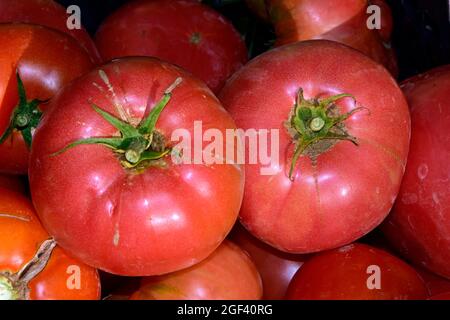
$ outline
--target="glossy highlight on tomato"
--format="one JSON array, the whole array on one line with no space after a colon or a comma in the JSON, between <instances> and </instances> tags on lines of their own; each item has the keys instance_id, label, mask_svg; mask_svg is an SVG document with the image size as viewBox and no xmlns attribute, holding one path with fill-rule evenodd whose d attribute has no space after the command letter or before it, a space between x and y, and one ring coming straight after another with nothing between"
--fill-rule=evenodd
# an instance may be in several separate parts
<instances>
[{"instance_id":1,"label":"glossy highlight on tomato","mask_svg":"<svg viewBox=\"0 0 450 320\"><path fill-rule=\"evenodd\" d=\"M50 253L48 262L37 259L34 264L29 264L36 256L38 250L50 237L42 227L35 213L31 203L26 197L18 193L0 187L0 295L1 299L60 300L94 300L100 298L100 281L96 270L68 256L62 249L57 246ZM39 268L38 263L47 263ZM17 283L13 283L9 279L15 279ZM24 267L28 265L28 269Z\"/></svg>"},{"instance_id":2,"label":"glossy highlight on tomato","mask_svg":"<svg viewBox=\"0 0 450 320\"><path fill-rule=\"evenodd\" d=\"M152 58L140 57L115 60L67 85L51 102L49 109L36 131L32 150L29 176L33 201L40 218L46 228L62 247L74 256L97 268L114 274L130 276L143 276L158 275L183 269L203 260L219 246L236 221L243 196L244 170L242 166L229 164L180 163L168 153L173 146L172 133L182 128L194 139L194 121L202 121L204 130L211 128L218 130L225 136L226 129L235 129L235 123L206 85L179 68ZM82 139L119 139L122 134L112 123L119 123L133 133L145 123L150 115L161 106L161 100L167 104L156 123L155 130L135 133L132 138L115 147L98 144L81 144L64 149ZM155 154L160 156L137 163L142 157ZM205 149L209 142L203 141L199 144ZM145 150L137 149L143 141Z\"/></svg>"},{"instance_id":3,"label":"glossy highlight on tomato","mask_svg":"<svg viewBox=\"0 0 450 320\"><path fill-rule=\"evenodd\" d=\"M271 157L279 160L267 165L260 163L246 165L246 189L239 220L256 237L280 250L293 253L309 253L338 247L353 242L379 225L386 217L395 201L406 165L410 134L410 119L407 103L398 85L384 68L358 52L335 42L316 40L284 46L265 53L253 60L231 78L219 96L225 107L231 114L240 128L279 130L279 152ZM266 168L267 174L261 174L261 168ZM247 138L246 151L250 147Z\"/></svg>"}]
</instances>

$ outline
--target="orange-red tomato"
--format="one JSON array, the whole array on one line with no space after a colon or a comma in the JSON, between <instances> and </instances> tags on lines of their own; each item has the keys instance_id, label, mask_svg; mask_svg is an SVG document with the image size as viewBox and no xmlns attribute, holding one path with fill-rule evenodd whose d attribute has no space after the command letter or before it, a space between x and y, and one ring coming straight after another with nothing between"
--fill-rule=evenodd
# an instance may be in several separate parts
<instances>
[{"instance_id":1,"label":"orange-red tomato","mask_svg":"<svg viewBox=\"0 0 450 320\"><path fill-rule=\"evenodd\" d=\"M130 298L136 300L253 300L260 299L262 295L262 285L259 273L247 253L243 251L236 245L229 241L225 240L213 254L203 261L187 269L161 276L144 278L141 284L141 288Z\"/></svg>"},{"instance_id":2,"label":"orange-red tomato","mask_svg":"<svg viewBox=\"0 0 450 320\"><path fill-rule=\"evenodd\" d=\"M18 72L23 82L27 96L27 100L37 99L42 100L49 100L60 88L79 76L89 71L94 66L87 52L71 37L54 30L42 26L22 24L1 24L0 29L0 71L0 137L4 134L9 125L13 111L19 102L16 72ZM21 174L27 174L29 151L20 132L15 129L0 146L0 173ZM43 111L47 105L41 103L38 108Z\"/></svg>"},{"instance_id":3,"label":"orange-red tomato","mask_svg":"<svg viewBox=\"0 0 450 320\"><path fill-rule=\"evenodd\" d=\"M66 255L64 251L57 246L52 251L48 261L39 260L39 263L47 263L42 270L29 279L30 275L25 272L18 276L21 270L34 258L44 242L50 238L48 234L42 227L29 200L20 194L0 187L0 297L4 299L58 300L65 299L69 300L100 299L100 284L98 274L96 270ZM19 292L18 287L25 285L25 292ZM34 262L33 266L38 265Z\"/></svg>"},{"instance_id":4,"label":"orange-red tomato","mask_svg":"<svg viewBox=\"0 0 450 320\"><path fill-rule=\"evenodd\" d=\"M353 244L341 248L317 254L306 262L297 272L288 288L287 299L310 300L378 300L425 299L429 296L424 282L418 273L410 266L396 257L389 254L385 251L361 244Z\"/></svg>"}]
</instances>

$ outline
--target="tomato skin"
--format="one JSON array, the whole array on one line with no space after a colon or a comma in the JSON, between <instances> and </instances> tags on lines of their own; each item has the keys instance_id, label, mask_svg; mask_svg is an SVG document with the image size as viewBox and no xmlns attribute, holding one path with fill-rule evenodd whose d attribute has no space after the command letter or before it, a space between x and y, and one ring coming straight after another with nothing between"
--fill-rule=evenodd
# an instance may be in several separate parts
<instances>
[{"instance_id":1,"label":"tomato skin","mask_svg":"<svg viewBox=\"0 0 450 320\"><path fill-rule=\"evenodd\" d=\"M405 166L409 146L410 126L408 107L400 89L386 70L363 55L352 49L331 41L314 40L277 48L254 59L230 79L220 95L220 99L241 129L279 129L279 165L246 164L246 189L240 216L241 222L253 235L280 250L293 253L309 253L337 247L350 243L367 233L382 222L391 208L398 192ZM356 137L359 142L358 147L346 141L339 142L331 149L319 155L315 164L307 157L302 156L297 163L293 183L288 177L293 151L292 139L284 126L293 107L298 89L303 87L305 98L326 97L342 93L352 94L359 105L367 108L346 120L345 124L350 134ZM353 99L344 99L336 103L344 114L355 107ZM273 175L262 175L260 170L271 166ZM270 82L270 91L266 88Z\"/></svg>"},{"instance_id":2,"label":"tomato skin","mask_svg":"<svg viewBox=\"0 0 450 320\"><path fill-rule=\"evenodd\" d=\"M384 46L382 37L387 37L392 30L391 15L388 5L383 3L381 17L387 16L382 21L382 32L371 30L367 27L368 14L366 12L369 2L365 0L268 0L268 6L269 14L274 25L277 37L276 45L278 46L299 41L315 39L323 39L336 41L347 45L362 52L389 69L394 75L398 74L396 59L392 50Z\"/></svg>"},{"instance_id":3,"label":"tomato skin","mask_svg":"<svg viewBox=\"0 0 450 320\"><path fill-rule=\"evenodd\" d=\"M142 280L141 287L131 298L133 300L256 300L261 299L263 289L260 276L255 266L247 253L231 242L226 240L219 246L217 250L206 259L198 264L187 269L163 276L145 278Z\"/></svg>"},{"instance_id":4,"label":"tomato skin","mask_svg":"<svg viewBox=\"0 0 450 320\"><path fill-rule=\"evenodd\" d=\"M78 29L69 29L67 26L67 20L69 16L63 6L52 0L29 0L25 1L9 0L2 0L0 3L0 23L18 22L41 25L54 29L72 36L89 54L93 63L100 63L101 59L94 42L84 28Z\"/></svg>"},{"instance_id":5,"label":"tomato skin","mask_svg":"<svg viewBox=\"0 0 450 320\"><path fill-rule=\"evenodd\" d=\"M407 80L401 85L410 105L412 121L412 130L411 149L408 159L408 164L397 202L392 213L383 225L383 231L394 247L407 259L437 274L450 279L450 267L448 263L450 256L450 190L448 181L450 169L448 160L450 156L450 138L447 133L450 125L450 93L448 89L450 85L450 66L445 66Z\"/></svg>"},{"instance_id":6,"label":"tomato skin","mask_svg":"<svg viewBox=\"0 0 450 320\"><path fill-rule=\"evenodd\" d=\"M429 295L432 296L438 295L443 293L450 292L450 281L447 279L434 274L422 268L420 268L416 267L417 272L419 273L424 280L428 289Z\"/></svg>"},{"instance_id":7,"label":"tomato skin","mask_svg":"<svg viewBox=\"0 0 450 320\"><path fill-rule=\"evenodd\" d=\"M406 300L427 299L427 290L425 284L417 272L406 263L382 250L361 244L352 244L345 247L320 253L308 260L297 273L289 286L286 298L292 300ZM367 268L371 266L376 266L380 268L381 289L368 289L368 283L373 284L369 277L377 275Z\"/></svg>"},{"instance_id":8,"label":"tomato skin","mask_svg":"<svg viewBox=\"0 0 450 320\"><path fill-rule=\"evenodd\" d=\"M27 198L20 194L0 187L0 234L2 238L0 242L0 272L18 272L27 262L32 259L41 243L50 237L42 227L35 213L31 203ZM92 300L100 298L100 281L96 270L66 255L60 248L56 246L45 269L29 282L30 300ZM80 289L69 289L67 285L69 276L68 271L70 266L78 266L81 278Z\"/></svg>"},{"instance_id":9,"label":"tomato skin","mask_svg":"<svg viewBox=\"0 0 450 320\"><path fill-rule=\"evenodd\" d=\"M429 300L450 300L450 292L445 292L447 293L444 293L430 297Z\"/></svg>"},{"instance_id":10,"label":"tomato skin","mask_svg":"<svg viewBox=\"0 0 450 320\"><path fill-rule=\"evenodd\" d=\"M249 254L256 266L261 276L263 284L264 299L271 300L282 300L285 296L287 288L292 278L297 271L309 257L308 255L295 255L282 252L277 250L255 238L241 226L237 225L234 229L230 237L240 248L245 250Z\"/></svg>"},{"instance_id":11,"label":"tomato skin","mask_svg":"<svg viewBox=\"0 0 450 320\"><path fill-rule=\"evenodd\" d=\"M112 14L100 27L96 35L96 43L101 54L105 60L127 56L152 56L180 66L189 71L202 80L216 93L221 89L227 79L247 61L247 50L241 37L229 22L217 12L207 6L194 1L167 1L163 0L149 1L144 0L131 2ZM196 34L200 36L199 43L194 43Z\"/></svg>"},{"instance_id":12,"label":"tomato skin","mask_svg":"<svg viewBox=\"0 0 450 320\"><path fill-rule=\"evenodd\" d=\"M18 102L16 71L18 71L24 84L28 100L48 100L63 86L79 76L89 71L93 65L87 53L71 37L56 31L41 26L21 24L5 24L0 26L0 40L2 47L0 54L0 64L2 68L2 73L0 79L0 135L4 132L9 124L13 110ZM19 174L26 175L28 168L29 152L20 132L15 131L0 146L0 173ZM45 110L46 104L39 105L40 110Z\"/></svg>"},{"instance_id":13,"label":"tomato skin","mask_svg":"<svg viewBox=\"0 0 450 320\"><path fill-rule=\"evenodd\" d=\"M157 129L169 139L175 129L185 128L193 138L193 121L202 121L204 130L211 128L219 129L225 136L225 129L235 129L235 123L209 89L200 81L176 67L151 58L142 57L116 60L67 85L51 102L50 112L46 113L35 134L32 150L30 172L30 186L34 204L45 227L64 249L88 264L110 273L129 276L159 275L188 267L207 257L221 243L236 221L243 196L244 172L240 166L226 165L211 166L199 164L174 165L169 155L165 160L167 167L151 166L139 175L124 169L113 151L101 145L86 145L73 148L57 156L51 156L72 142L83 138L113 136L118 132L91 108L92 103L118 117L114 102L118 101L135 122L139 122L146 111L146 106L152 107L178 76L183 79L157 123ZM108 93L108 85L102 79L100 69L106 74L115 93L115 100ZM203 148L210 143L204 141Z\"/></svg>"}]
</instances>

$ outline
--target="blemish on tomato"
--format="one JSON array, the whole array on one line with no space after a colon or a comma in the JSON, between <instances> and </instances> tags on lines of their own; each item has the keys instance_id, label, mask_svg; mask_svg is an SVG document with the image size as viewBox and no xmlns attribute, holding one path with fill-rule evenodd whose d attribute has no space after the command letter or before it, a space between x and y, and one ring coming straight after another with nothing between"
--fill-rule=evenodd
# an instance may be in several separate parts
<instances>
[{"instance_id":1,"label":"blemish on tomato","mask_svg":"<svg viewBox=\"0 0 450 320\"><path fill-rule=\"evenodd\" d=\"M113 238L113 245L117 247L119 243L120 237L120 235L118 225L116 225Z\"/></svg>"},{"instance_id":2,"label":"blemish on tomato","mask_svg":"<svg viewBox=\"0 0 450 320\"><path fill-rule=\"evenodd\" d=\"M408 205L409 204L413 204L418 202L418 196L416 194L412 193L405 193L404 195L403 193L402 199L401 199L403 203Z\"/></svg>"},{"instance_id":3,"label":"blemish on tomato","mask_svg":"<svg viewBox=\"0 0 450 320\"><path fill-rule=\"evenodd\" d=\"M429 170L427 165L425 164L421 164L418 169L417 173L420 180L424 180L427 177L428 173Z\"/></svg>"}]
</instances>

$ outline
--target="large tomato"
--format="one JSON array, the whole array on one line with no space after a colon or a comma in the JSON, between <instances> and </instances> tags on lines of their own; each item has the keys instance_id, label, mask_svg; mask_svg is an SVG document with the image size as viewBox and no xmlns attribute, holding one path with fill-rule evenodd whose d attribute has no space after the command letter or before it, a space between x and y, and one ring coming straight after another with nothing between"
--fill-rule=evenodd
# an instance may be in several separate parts
<instances>
[{"instance_id":1,"label":"large tomato","mask_svg":"<svg viewBox=\"0 0 450 320\"><path fill-rule=\"evenodd\" d=\"M402 88L407 98L411 108L412 128L411 150L408 159L406 172L398 198L392 214L383 226L385 234L390 240L393 246L403 254L407 259L440 275L450 279L450 157L450 136L447 131L450 126L450 66L445 66L408 80L402 84Z\"/></svg>"},{"instance_id":2,"label":"large tomato","mask_svg":"<svg viewBox=\"0 0 450 320\"><path fill-rule=\"evenodd\" d=\"M284 298L288 286L291 280L294 275L304 262L308 259L308 255L296 255L283 252L277 250L255 238L239 225L234 228L230 238L241 248L248 252L255 264L261 276L263 284L263 298L270 300L280 300Z\"/></svg>"},{"instance_id":3,"label":"large tomato","mask_svg":"<svg viewBox=\"0 0 450 320\"><path fill-rule=\"evenodd\" d=\"M30 163L30 183L34 204L45 227L64 249L89 264L111 273L132 276L163 274L191 266L205 258L217 248L235 223L242 200L244 180L243 168L239 165L222 164L223 150L211 150L209 142L196 132L210 129L224 136L226 129L235 129L235 123L209 89L200 81L178 68L155 59L142 57L116 60L75 81L64 89L52 100L49 113L45 113L41 124L36 131ZM180 162L176 152L170 152L175 143L171 137L180 127L185 135L179 140L191 147L194 159ZM101 144L75 145L85 138L95 138L82 143L96 142ZM207 158L216 157L217 163L210 163ZM194 139L194 148L186 139ZM165 106L155 127L156 119ZM72 148L64 150L70 143ZM188 154L183 152L184 160Z\"/></svg>"},{"instance_id":4,"label":"large tomato","mask_svg":"<svg viewBox=\"0 0 450 320\"><path fill-rule=\"evenodd\" d=\"M80 28L68 29L67 22L70 16L66 12L65 8L53 0L28 0L24 1L10 0L0 0L0 23L14 22L18 22L42 25L54 29L58 30L71 36L87 51L93 60L93 62L99 63L101 59L93 41L87 32L84 28Z\"/></svg>"},{"instance_id":5,"label":"large tomato","mask_svg":"<svg viewBox=\"0 0 450 320\"><path fill-rule=\"evenodd\" d=\"M406 164L410 134L410 121L407 103L398 86L385 69L360 53L336 42L316 40L281 47L257 57L232 77L220 95L222 101L240 127L247 131L246 148L247 156L260 157L256 164L247 161L245 195L240 216L243 225L258 238L281 250L294 253L308 253L336 247L347 244L364 235L382 222L390 210L397 195ZM259 130L259 150L254 150L251 134L255 130ZM270 129L269 135L259 129ZM271 139L264 140L264 135ZM270 162L265 161L268 155ZM261 143L267 141L268 146Z\"/></svg>"},{"instance_id":6,"label":"large tomato","mask_svg":"<svg viewBox=\"0 0 450 320\"><path fill-rule=\"evenodd\" d=\"M393 74L397 74L397 65L393 51L382 41L388 42L392 28L392 17L389 8L383 0L376 1L376 5L381 5L381 30L369 29L367 25L368 18L367 9L370 2L365 0L268 0L268 6L269 14L277 35L276 45L280 45L312 39L326 39L341 42L358 50L369 56L376 61L386 66Z\"/></svg>"},{"instance_id":7,"label":"large tomato","mask_svg":"<svg viewBox=\"0 0 450 320\"><path fill-rule=\"evenodd\" d=\"M353 244L341 248L321 253L308 260L297 272L288 288L287 299L304 300L375 300L424 299L428 298L426 286L417 272L410 266L401 260L379 249L360 244Z\"/></svg>"},{"instance_id":8,"label":"large tomato","mask_svg":"<svg viewBox=\"0 0 450 320\"><path fill-rule=\"evenodd\" d=\"M45 103L37 104L37 100L44 101L50 98L63 86L74 79L90 70L93 66L91 59L85 50L77 44L74 39L57 31L36 25L16 24L2 24L0 28L0 41L1 45L0 54L0 135L4 140L0 145L0 172L16 174L27 174L29 153L23 135L30 141L33 132L40 118L40 114L46 107ZM26 98L19 99L20 91L16 73L20 76L25 90ZM25 119L25 123L18 124L18 118Z\"/></svg>"},{"instance_id":9,"label":"large tomato","mask_svg":"<svg viewBox=\"0 0 450 320\"><path fill-rule=\"evenodd\" d=\"M100 299L100 281L96 270L66 255L63 250L56 246L48 234L42 227L29 200L20 194L0 187L0 300L30 299L35 300L56 300L67 299L71 300Z\"/></svg>"},{"instance_id":10,"label":"large tomato","mask_svg":"<svg viewBox=\"0 0 450 320\"><path fill-rule=\"evenodd\" d=\"M136 300L246 300L254 300L261 299L263 290L260 276L255 266L249 256L237 246L229 241L224 241L215 252L202 262L187 269L183 270L163 276L143 278L140 289L130 298Z\"/></svg>"},{"instance_id":11,"label":"large tomato","mask_svg":"<svg viewBox=\"0 0 450 320\"><path fill-rule=\"evenodd\" d=\"M218 92L229 77L247 61L247 51L244 43L239 34L227 20L214 10L195 1L188 1L145 0L128 3L109 17L101 26L96 35L96 42L102 56L107 60L114 58L128 56L154 56L180 66L191 72L204 81L214 92Z\"/></svg>"}]
</instances>

